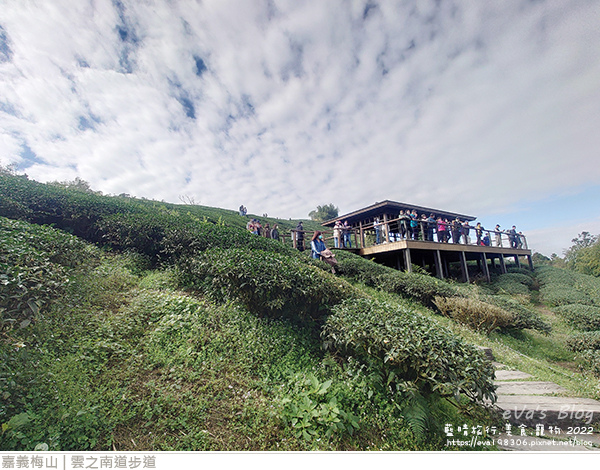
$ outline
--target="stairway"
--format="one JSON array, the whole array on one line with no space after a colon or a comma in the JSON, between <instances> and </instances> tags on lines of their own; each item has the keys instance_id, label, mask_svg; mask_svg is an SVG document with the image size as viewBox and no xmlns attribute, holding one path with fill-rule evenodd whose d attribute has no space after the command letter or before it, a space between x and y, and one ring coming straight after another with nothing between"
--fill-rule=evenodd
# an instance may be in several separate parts
<instances>
[{"instance_id":1,"label":"stairway","mask_svg":"<svg viewBox=\"0 0 600 470\"><path fill-rule=\"evenodd\" d=\"M600 451L600 401L591 399L568 396L568 390L552 382L540 381L529 374L516 370L510 370L504 365L494 361L491 351L483 347L486 354L492 361L496 369L495 380L497 387L497 399L496 406L500 411L506 425L497 443L502 450L532 451Z\"/></svg>"}]
</instances>

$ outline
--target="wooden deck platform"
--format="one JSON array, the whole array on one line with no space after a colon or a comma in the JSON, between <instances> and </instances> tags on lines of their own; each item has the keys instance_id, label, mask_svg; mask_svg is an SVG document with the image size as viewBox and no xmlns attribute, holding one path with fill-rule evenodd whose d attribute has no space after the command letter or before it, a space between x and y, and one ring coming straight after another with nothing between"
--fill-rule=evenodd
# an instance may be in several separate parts
<instances>
[{"instance_id":1,"label":"wooden deck platform","mask_svg":"<svg viewBox=\"0 0 600 470\"><path fill-rule=\"evenodd\" d=\"M526 258L529 269L533 269L531 257L531 250L506 247L482 246L475 245L433 242L429 241L401 240L402 241L389 242L351 250L362 256L371 258L388 265L411 272L413 264L419 265L434 272L437 277L443 279L449 276L449 268L451 263L460 263L460 268L463 280L469 282L469 277L468 261L476 261L479 269L486 278L490 281L490 267L496 269L496 261L498 261L501 272L506 273L506 258L513 258L516 265L521 268L521 257Z\"/></svg>"}]
</instances>

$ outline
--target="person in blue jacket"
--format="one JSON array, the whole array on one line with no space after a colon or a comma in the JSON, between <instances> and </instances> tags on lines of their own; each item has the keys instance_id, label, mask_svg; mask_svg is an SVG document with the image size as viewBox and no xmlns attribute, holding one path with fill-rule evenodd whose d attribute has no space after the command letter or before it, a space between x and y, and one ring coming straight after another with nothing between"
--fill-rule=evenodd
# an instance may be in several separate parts
<instances>
[{"instance_id":1,"label":"person in blue jacket","mask_svg":"<svg viewBox=\"0 0 600 470\"><path fill-rule=\"evenodd\" d=\"M311 240L311 252L312 258L316 259L320 259L320 255L322 251L323 251L327 248L323 239L323 234L319 231L315 231Z\"/></svg>"}]
</instances>

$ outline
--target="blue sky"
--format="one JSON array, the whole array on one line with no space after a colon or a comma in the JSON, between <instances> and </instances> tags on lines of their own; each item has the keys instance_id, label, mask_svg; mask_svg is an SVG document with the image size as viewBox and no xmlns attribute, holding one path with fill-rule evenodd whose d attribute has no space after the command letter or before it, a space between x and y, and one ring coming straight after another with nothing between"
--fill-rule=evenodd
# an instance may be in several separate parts
<instances>
[{"instance_id":1,"label":"blue sky","mask_svg":"<svg viewBox=\"0 0 600 470\"><path fill-rule=\"evenodd\" d=\"M560 254L581 231L600 233L599 197L600 193L600 2L581 0L426 1L200 0L6 1L0 11L0 164L14 164L36 181L86 179L95 190L175 202L186 196L204 205L235 209L244 203L251 213L304 219L318 205L334 203L342 214L387 199L475 215L488 227L518 225L535 251Z\"/></svg>"}]
</instances>

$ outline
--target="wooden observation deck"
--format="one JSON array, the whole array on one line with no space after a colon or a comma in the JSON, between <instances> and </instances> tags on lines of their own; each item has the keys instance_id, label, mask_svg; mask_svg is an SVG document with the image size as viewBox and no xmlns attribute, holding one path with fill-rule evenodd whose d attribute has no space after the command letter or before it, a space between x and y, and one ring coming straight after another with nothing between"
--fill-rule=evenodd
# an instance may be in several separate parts
<instances>
[{"instance_id":1,"label":"wooden observation deck","mask_svg":"<svg viewBox=\"0 0 600 470\"><path fill-rule=\"evenodd\" d=\"M497 261L501 273L507 273L506 258L512 258L516 266L521 267L521 258L527 259L528 268L533 269L531 253L527 246L526 238L521 232L515 237L511 237L508 232L489 230L482 227L479 238L472 223L476 218L468 215L386 200L325 222L324 227L333 228L336 222L347 223L345 243L336 243L334 248L350 250L362 256L372 258L377 262L411 272L413 265L421 266L442 279L451 276L452 267L458 264L463 281L469 282L469 264L476 264L478 270L490 281L490 267L495 270ZM458 240L438 241L437 225L420 218L422 214L452 221L458 220L469 227L469 236L465 237L462 233ZM416 211L419 218L416 230L412 230L399 216L400 211ZM486 235L490 244L477 243L477 238L484 240ZM333 240L332 236L327 238L331 245Z\"/></svg>"}]
</instances>

